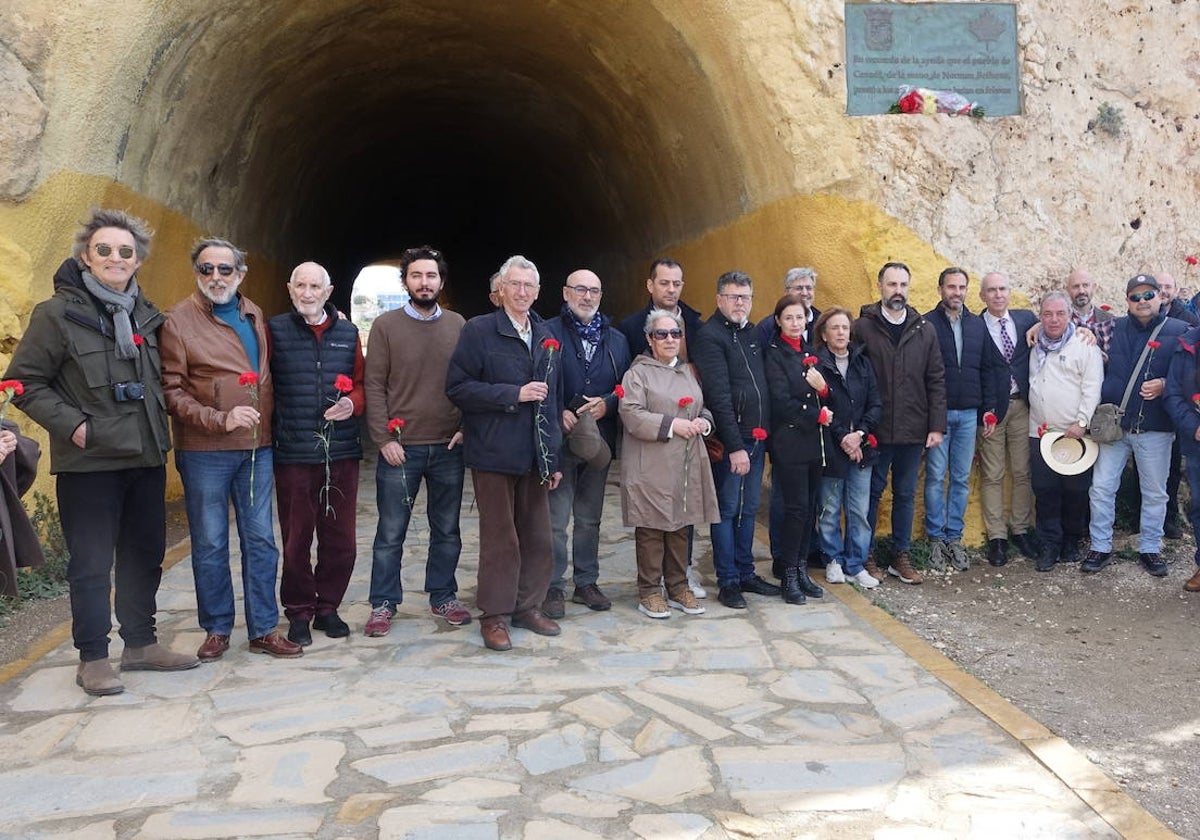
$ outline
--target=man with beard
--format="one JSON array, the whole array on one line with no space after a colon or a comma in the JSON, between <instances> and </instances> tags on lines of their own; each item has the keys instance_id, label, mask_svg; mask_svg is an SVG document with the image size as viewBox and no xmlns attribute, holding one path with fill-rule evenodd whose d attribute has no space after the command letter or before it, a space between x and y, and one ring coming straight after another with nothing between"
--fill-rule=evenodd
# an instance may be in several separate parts
<instances>
[{"instance_id":1,"label":"man with beard","mask_svg":"<svg viewBox=\"0 0 1200 840\"><path fill-rule=\"evenodd\" d=\"M905 264L888 261L877 274L881 302L863 306L852 328L853 340L863 345L873 368L881 394L884 415L876 431L880 452L873 469L868 517L873 532L876 526L879 502L891 472L892 486L891 524L895 551L887 572L908 584L920 584L924 580L912 565L909 554L914 512L914 499L922 452L942 443L947 420L945 369L935 327L907 303L911 273Z\"/></svg>"},{"instance_id":2,"label":"man with beard","mask_svg":"<svg viewBox=\"0 0 1200 840\"><path fill-rule=\"evenodd\" d=\"M164 392L172 420L176 465L182 478L192 547L192 561L199 620L207 635L196 655L204 662L219 659L228 648L234 619L234 599L230 567L228 507L232 501L236 514L241 552L244 607L250 651L285 658L301 657L303 649L278 633L276 586L279 553L274 542L272 505L273 469L272 434L273 383L269 366L266 331L261 309L237 291L246 274L245 253L223 239L201 239L191 253L198 290L169 310L160 337Z\"/></svg>"},{"instance_id":3,"label":"man with beard","mask_svg":"<svg viewBox=\"0 0 1200 840\"><path fill-rule=\"evenodd\" d=\"M356 508L362 447L355 417L364 411L363 358L358 329L349 320L341 319L329 299L333 289L327 270L315 262L305 262L295 268L286 286L295 311L271 318L268 324L271 369L275 396L273 431L276 486L283 551L280 597L289 623L288 639L304 647L312 643L310 624L331 638L347 637L351 630L338 613L356 561ZM314 532L317 539L316 566L311 562Z\"/></svg>"},{"instance_id":4,"label":"man with beard","mask_svg":"<svg viewBox=\"0 0 1200 840\"><path fill-rule=\"evenodd\" d=\"M563 288L564 305L559 318L546 322L550 331L562 344L560 373L562 378L564 443L558 460L564 478L549 497L554 550L554 574L542 610L549 618L560 619L565 615L565 578L568 562L567 528L574 517L571 542L574 590L571 601L597 611L610 610L611 602L598 587L600 526L609 464L616 448L618 398L614 392L631 362L625 336L599 311L602 292L600 277L584 268L569 275Z\"/></svg>"},{"instance_id":5,"label":"man with beard","mask_svg":"<svg viewBox=\"0 0 1200 840\"><path fill-rule=\"evenodd\" d=\"M402 308L382 314L372 323L365 373L368 431L379 451L376 475L378 526L374 542L370 594L371 614L364 629L367 636L385 636L403 596L400 576L403 551L415 499L424 480L426 491L427 520L430 534L425 567L425 588L433 615L456 627L471 622L470 612L457 600L456 572L461 550L459 515L464 483L464 469L460 410L446 397L444 383L449 362L465 322L460 314L441 308L439 300L447 275L447 263L442 253L426 245L404 251L400 270L411 300Z\"/></svg>"},{"instance_id":6,"label":"man with beard","mask_svg":"<svg viewBox=\"0 0 1200 840\"><path fill-rule=\"evenodd\" d=\"M961 541L969 492L969 479L975 451L977 429L984 439L990 437L1007 411L1009 379L1007 365L991 340L982 318L971 313L964 305L969 280L965 269L950 266L940 273L937 288L942 301L925 316L935 328L944 364L947 405L947 432L942 442L927 452L924 489L926 533L931 543L930 568L943 570L947 562L958 571L969 569L967 553Z\"/></svg>"},{"instance_id":7,"label":"man with beard","mask_svg":"<svg viewBox=\"0 0 1200 840\"><path fill-rule=\"evenodd\" d=\"M1066 290L1072 304L1071 319L1073 326L1087 328L1096 336L1096 344L1106 358L1113 330L1115 317L1110 311L1093 305L1093 297L1095 290L1095 283L1088 271L1081 269L1073 269L1068 276Z\"/></svg>"}]
</instances>

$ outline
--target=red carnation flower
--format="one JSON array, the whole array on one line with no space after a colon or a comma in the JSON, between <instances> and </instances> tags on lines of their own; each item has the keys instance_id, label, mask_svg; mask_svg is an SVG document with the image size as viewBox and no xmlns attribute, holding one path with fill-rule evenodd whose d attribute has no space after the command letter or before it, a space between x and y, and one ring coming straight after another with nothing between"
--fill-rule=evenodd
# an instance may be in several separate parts
<instances>
[{"instance_id":1,"label":"red carnation flower","mask_svg":"<svg viewBox=\"0 0 1200 840\"><path fill-rule=\"evenodd\" d=\"M763 441L767 439L768 435L767 431L763 428L759 427L754 427L751 432L752 438L756 441Z\"/></svg>"},{"instance_id":2,"label":"red carnation flower","mask_svg":"<svg viewBox=\"0 0 1200 840\"><path fill-rule=\"evenodd\" d=\"M248 371L241 374L238 379L238 384L244 386L250 386L257 385L259 381L258 374L252 371Z\"/></svg>"},{"instance_id":3,"label":"red carnation flower","mask_svg":"<svg viewBox=\"0 0 1200 840\"><path fill-rule=\"evenodd\" d=\"M387 425L387 431L391 434L397 434L406 426L406 421L401 418L391 418Z\"/></svg>"},{"instance_id":4,"label":"red carnation flower","mask_svg":"<svg viewBox=\"0 0 1200 840\"><path fill-rule=\"evenodd\" d=\"M137 346L142 346L144 343L144 337L139 334L133 334L132 339L133 343Z\"/></svg>"},{"instance_id":5,"label":"red carnation flower","mask_svg":"<svg viewBox=\"0 0 1200 840\"><path fill-rule=\"evenodd\" d=\"M995 413L991 411L987 411L983 416L984 423L987 425L994 425L999 421Z\"/></svg>"},{"instance_id":6,"label":"red carnation flower","mask_svg":"<svg viewBox=\"0 0 1200 840\"><path fill-rule=\"evenodd\" d=\"M1038 427L1037 432L1039 438L1043 437L1047 433L1048 429L1048 424L1044 423Z\"/></svg>"},{"instance_id":7,"label":"red carnation flower","mask_svg":"<svg viewBox=\"0 0 1200 840\"><path fill-rule=\"evenodd\" d=\"M344 374L340 374L335 377L334 384L334 389L343 394L353 391L354 387L352 379Z\"/></svg>"},{"instance_id":8,"label":"red carnation flower","mask_svg":"<svg viewBox=\"0 0 1200 840\"><path fill-rule=\"evenodd\" d=\"M1194 255L1188 255L1185 259L1188 265L1194 266L1200 263L1200 258Z\"/></svg>"},{"instance_id":9,"label":"red carnation flower","mask_svg":"<svg viewBox=\"0 0 1200 840\"><path fill-rule=\"evenodd\" d=\"M1100 309L1107 312L1107 311L1111 311L1111 306L1107 304L1100 304Z\"/></svg>"},{"instance_id":10,"label":"red carnation flower","mask_svg":"<svg viewBox=\"0 0 1200 840\"><path fill-rule=\"evenodd\" d=\"M543 348L549 351L555 351L559 350L561 346L559 341L554 338L545 338L542 343Z\"/></svg>"},{"instance_id":11,"label":"red carnation flower","mask_svg":"<svg viewBox=\"0 0 1200 840\"><path fill-rule=\"evenodd\" d=\"M831 424L833 417L833 412L827 407L821 407L818 416L818 422L820 425L827 426Z\"/></svg>"},{"instance_id":12,"label":"red carnation flower","mask_svg":"<svg viewBox=\"0 0 1200 840\"><path fill-rule=\"evenodd\" d=\"M679 399L678 404L680 408L685 408L690 405L694 402L693 398L689 396L684 396Z\"/></svg>"},{"instance_id":13,"label":"red carnation flower","mask_svg":"<svg viewBox=\"0 0 1200 840\"><path fill-rule=\"evenodd\" d=\"M1147 342L1150 349L1155 350L1159 349L1161 347L1161 343L1156 340L1152 340Z\"/></svg>"},{"instance_id":14,"label":"red carnation flower","mask_svg":"<svg viewBox=\"0 0 1200 840\"><path fill-rule=\"evenodd\" d=\"M867 434L865 439L868 447L873 449L878 447L878 441L875 435L871 434Z\"/></svg>"},{"instance_id":15,"label":"red carnation flower","mask_svg":"<svg viewBox=\"0 0 1200 840\"><path fill-rule=\"evenodd\" d=\"M613 393L618 399L623 399L625 396L625 390L621 384L617 384L614 388Z\"/></svg>"},{"instance_id":16,"label":"red carnation flower","mask_svg":"<svg viewBox=\"0 0 1200 840\"><path fill-rule=\"evenodd\" d=\"M803 360L803 366L810 367L815 365L818 363L818 359L813 355L806 355Z\"/></svg>"}]
</instances>

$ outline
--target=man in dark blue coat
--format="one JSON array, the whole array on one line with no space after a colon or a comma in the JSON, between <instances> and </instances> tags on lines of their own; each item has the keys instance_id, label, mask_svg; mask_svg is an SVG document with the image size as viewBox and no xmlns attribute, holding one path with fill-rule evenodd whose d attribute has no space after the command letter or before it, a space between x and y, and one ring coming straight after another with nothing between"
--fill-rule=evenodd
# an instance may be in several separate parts
<instances>
[{"instance_id":1,"label":"man in dark blue coat","mask_svg":"<svg viewBox=\"0 0 1200 840\"><path fill-rule=\"evenodd\" d=\"M655 260L650 267L650 275L645 284L651 297L647 306L622 320L619 325L620 330L626 338L631 354L635 356L645 352L647 346L645 323L647 315L655 309L661 309L680 316L684 323L684 341L680 348L680 358L686 362L690 357L687 344L695 339L703 322L701 314L680 300L684 283L682 266L672 258L664 257Z\"/></svg>"},{"instance_id":2,"label":"man in dark blue coat","mask_svg":"<svg viewBox=\"0 0 1200 840\"><path fill-rule=\"evenodd\" d=\"M1194 327L1177 339L1179 345L1171 357L1165 396L1165 406L1173 421L1180 447L1185 457L1191 500L1188 514L1195 538L1200 546L1200 400L1200 380L1198 360L1200 351L1200 327ZM1182 585L1186 592L1200 592L1200 547L1194 551L1195 573ZM1167 350L1171 345L1165 342L1162 350Z\"/></svg>"},{"instance_id":3,"label":"man in dark blue coat","mask_svg":"<svg viewBox=\"0 0 1200 840\"><path fill-rule=\"evenodd\" d=\"M941 442L927 451L924 489L926 533L931 542L930 567L943 570L947 563L963 572L970 566L962 540L977 430L986 437L992 434L999 419L1007 412L1008 370L1005 361L991 340L982 318L969 312L964 305L969 279L965 269L949 266L940 273L937 286L942 301L925 316L935 328L944 364L947 405L947 431Z\"/></svg>"},{"instance_id":4,"label":"man in dark blue coat","mask_svg":"<svg viewBox=\"0 0 1200 840\"><path fill-rule=\"evenodd\" d=\"M547 328L561 343L560 369L565 439L558 462L564 478L549 496L554 552L554 572L542 611L553 620L565 615L565 578L568 562L567 529L574 515L571 543L574 589L572 601L598 611L611 609L611 602L598 587L599 568L598 557L600 527L609 463L616 450L618 400L615 391L631 361L626 338L600 310L602 283L594 272L584 269L570 273L563 288L564 305L559 317L547 322Z\"/></svg>"},{"instance_id":5,"label":"man in dark blue coat","mask_svg":"<svg viewBox=\"0 0 1200 840\"><path fill-rule=\"evenodd\" d=\"M509 258L501 267L498 290L501 308L468 321L448 365L446 394L463 414L464 464L471 472L480 525L480 548L476 602L481 612L481 632L485 645L492 650L512 649L506 621L545 636L559 635L559 625L541 612L553 569L548 493L559 484L558 453L561 443L561 403L558 387L561 344L531 310L541 283L535 264L520 255Z\"/></svg>"},{"instance_id":6,"label":"man in dark blue coat","mask_svg":"<svg viewBox=\"0 0 1200 840\"><path fill-rule=\"evenodd\" d=\"M1023 309L1009 310L1010 287L1007 275L990 271L980 282L980 297L985 307L982 318L993 345L999 353L1005 367L1003 383L996 399L1007 408L1005 413L997 412L997 424L991 433L981 433L979 442L981 507L988 545L988 562L996 567L1006 565L1010 529L1014 545L1031 560L1036 558L1038 549L1033 528L1033 496L1030 473L1029 428L1029 347L1025 335L1039 320L1033 311ZM1078 544L1061 546L1064 561L1078 560ZM1006 475L1011 477L1011 503L1006 517L1004 487Z\"/></svg>"},{"instance_id":7,"label":"man in dark blue coat","mask_svg":"<svg viewBox=\"0 0 1200 840\"><path fill-rule=\"evenodd\" d=\"M1126 293L1130 315L1115 320L1110 342L1100 402L1119 405L1128 389L1130 395L1120 419L1123 434L1117 442L1101 443L1089 495L1091 512L1090 533L1091 550L1079 569L1086 573L1098 572L1111 562L1115 501L1124 467L1133 453L1141 486L1141 515L1138 550L1140 563L1151 576L1162 577L1169 573L1160 553L1167 498L1166 486L1175 425L1168 414L1163 398L1170 358L1179 337L1188 329L1186 323L1159 313L1158 284L1153 276L1141 274L1129 280Z\"/></svg>"}]
</instances>

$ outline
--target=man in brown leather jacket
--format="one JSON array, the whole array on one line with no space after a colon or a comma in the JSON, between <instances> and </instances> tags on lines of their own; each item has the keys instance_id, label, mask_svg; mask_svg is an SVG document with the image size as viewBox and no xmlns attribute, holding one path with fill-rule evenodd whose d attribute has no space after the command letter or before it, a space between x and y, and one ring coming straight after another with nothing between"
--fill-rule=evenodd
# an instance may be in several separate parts
<instances>
[{"instance_id":1,"label":"man in brown leather jacket","mask_svg":"<svg viewBox=\"0 0 1200 840\"><path fill-rule=\"evenodd\" d=\"M192 558L199 622L208 635L196 654L203 661L219 659L228 648L235 615L229 547L228 504L233 503L239 530L245 612L250 651L285 658L302 656L302 648L276 632L279 617L276 590L279 555L273 536L273 467L271 431L273 393L262 309L237 291L246 273L245 254L226 240L204 239L195 244L191 254L198 290L169 310L161 335L164 392L172 419L177 466L182 477L193 552Z\"/></svg>"}]
</instances>

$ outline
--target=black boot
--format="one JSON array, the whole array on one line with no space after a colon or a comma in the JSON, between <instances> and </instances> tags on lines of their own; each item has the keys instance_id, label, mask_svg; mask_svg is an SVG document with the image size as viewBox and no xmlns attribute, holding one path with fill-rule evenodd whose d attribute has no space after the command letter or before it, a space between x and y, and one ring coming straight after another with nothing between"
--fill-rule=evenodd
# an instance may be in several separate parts
<instances>
[{"instance_id":1,"label":"black boot","mask_svg":"<svg viewBox=\"0 0 1200 840\"><path fill-rule=\"evenodd\" d=\"M802 570L794 566L784 568L784 575L782 581L782 596L784 601L790 604L800 605L806 603L806 596L800 587L799 580ZM803 576L807 577L807 573Z\"/></svg>"},{"instance_id":2,"label":"black boot","mask_svg":"<svg viewBox=\"0 0 1200 840\"><path fill-rule=\"evenodd\" d=\"M807 597L814 598L822 598L825 593L824 589L813 581L810 577L806 568L800 568L799 572L798 587Z\"/></svg>"}]
</instances>

